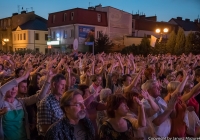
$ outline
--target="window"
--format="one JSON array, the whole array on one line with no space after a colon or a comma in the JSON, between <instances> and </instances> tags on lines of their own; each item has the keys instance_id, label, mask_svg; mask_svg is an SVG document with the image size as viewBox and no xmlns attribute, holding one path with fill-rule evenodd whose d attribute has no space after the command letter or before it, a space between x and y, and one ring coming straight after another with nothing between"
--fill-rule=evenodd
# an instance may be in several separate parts
<instances>
[{"instance_id":1,"label":"window","mask_svg":"<svg viewBox=\"0 0 200 140\"><path fill-rule=\"evenodd\" d=\"M20 40L22 40L22 34L20 34Z\"/></svg>"},{"instance_id":2,"label":"window","mask_svg":"<svg viewBox=\"0 0 200 140\"><path fill-rule=\"evenodd\" d=\"M103 37L103 35L102 31L97 31L97 38L99 38Z\"/></svg>"},{"instance_id":3,"label":"window","mask_svg":"<svg viewBox=\"0 0 200 140\"><path fill-rule=\"evenodd\" d=\"M8 22L8 26L12 25L11 24L10 21L11 23L11 19L9 19Z\"/></svg>"},{"instance_id":4,"label":"window","mask_svg":"<svg viewBox=\"0 0 200 140\"><path fill-rule=\"evenodd\" d=\"M100 22L101 22L101 14L97 14L97 21Z\"/></svg>"},{"instance_id":5,"label":"window","mask_svg":"<svg viewBox=\"0 0 200 140\"><path fill-rule=\"evenodd\" d=\"M39 48L35 48L35 51L38 52L39 52Z\"/></svg>"},{"instance_id":6,"label":"window","mask_svg":"<svg viewBox=\"0 0 200 140\"><path fill-rule=\"evenodd\" d=\"M19 39L19 33L18 35L18 41Z\"/></svg>"},{"instance_id":7,"label":"window","mask_svg":"<svg viewBox=\"0 0 200 140\"><path fill-rule=\"evenodd\" d=\"M63 21L66 21L67 15L65 12L63 16Z\"/></svg>"},{"instance_id":8,"label":"window","mask_svg":"<svg viewBox=\"0 0 200 140\"><path fill-rule=\"evenodd\" d=\"M24 33L24 40L26 40L26 33Z\"/></svg>"},{"instance_id":9,"label":"window","mask_svg":"<svg viewBox=\"0 0 200 140\"><path fill-rule=\"evenodd\" d=\"M72 28L70 32L70 37L74 37L74 30Z\"/></svg>"},{"instance_id":10,"label":"window","mask_svg":"<svg viewBox=\"0 0 200 140\"><path fill-rule=\"evenodd\" d=\"M14 41L16 41L16 34L14 34Z\"/></svg>"},{"instance_id":11,"label":"window","mask_svg":"<svg viewBox=\"0 0 200 140\"><path fill-rule=\"evenodd\" d=\"M71 20L75 19L74 18L74 12L71 12Z\"/></svg>"},{"instance_id":12,"label":"window","mask_svg":"<svg viewBox=\"0 0 200 140\"><path fill-rule=\"evenodd\" d=\"M63 38L67 38L67 32L66 29L63 33Z\"/></svg>"},{"instance_id":13,"label":"window","mask_svg":"<svg viewBox=\"0 0 200 140\"><path fill-rule=\"evenodd\" d=\"M35 33L35 40L39 40L39 34L37 33Z\"/></svg>"},{"instance_id":14,"label":"window","mask_svg":"<svg viewBox=\"0 0 200 140\"><path fill-rule=\"evenodd\" d=\"M3 27L3 20L1 20L1 27Z\"/></svg>"},{"instance_id":15,"label":"window","mask_svg":"<svg viewBox=\"0 0 200 140\"><path fill-rule=\"evenodd\" d=\"M45 34L45 39L47 42L48 38L48 34Z\"/></svg>"},{"instance_id":16,"label":"window","mask_svg":"<svg viewBox=\"0 0 200 140\"><path fill-rule=\"evenodd\" d=\"M56 37L55 31L53 31L52 39L55 39Z\"/></svg>"},{"instance_id":17,"label":"window","mask_svg":"<svg viewBox=\"0 0 200 140\"><path fill-rule=\"evenodd\" d=\"M52 23L55 23L55 20L56 16L54 15L53 14Z\"/></svg>"}]
</instances>

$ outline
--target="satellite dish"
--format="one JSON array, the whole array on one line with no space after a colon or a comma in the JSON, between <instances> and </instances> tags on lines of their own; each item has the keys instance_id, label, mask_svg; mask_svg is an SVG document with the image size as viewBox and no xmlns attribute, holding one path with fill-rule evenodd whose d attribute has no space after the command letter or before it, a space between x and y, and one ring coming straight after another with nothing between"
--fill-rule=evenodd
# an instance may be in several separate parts
<instances>
[{"instance_id":1,"label":"satellite dish","mask_svg":"<svg viewBox=\"0 0 200 140\"><path fill-rule=\"evenodd\" d=\"M76 50L78 49L78 40L76 39L74 39L73 45L73 49Z\"/></svg>"}]
</instances>

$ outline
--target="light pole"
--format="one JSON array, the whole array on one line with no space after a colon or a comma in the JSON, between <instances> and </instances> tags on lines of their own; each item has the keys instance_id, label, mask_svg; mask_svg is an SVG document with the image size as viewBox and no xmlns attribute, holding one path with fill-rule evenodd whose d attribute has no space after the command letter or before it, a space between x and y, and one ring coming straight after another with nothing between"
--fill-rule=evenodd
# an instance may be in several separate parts
<instances>
[{"instance_id":1,"label":"light pole","mask_svg":"<svg viewBox=\"0 0 200 140\"><path fill-rule=\"evenodd\" d=\"M155 31L155 32L160 34L159 44L162 40L163 34L167 34L169 30L168 28L164 28L164 29L157 28Z\"/></svg>"},{"instance_id":2,"label":"light pole","mask_svg":"<svg viewBox=\"0 0 200 140\"><path fill-rule=\"evenodd\" d=\"M9 40L8 38L4 38L3 40L6 44L6 53L8 49L8 47L7 42L8 44Z\"/></svg>"}]
</instances>

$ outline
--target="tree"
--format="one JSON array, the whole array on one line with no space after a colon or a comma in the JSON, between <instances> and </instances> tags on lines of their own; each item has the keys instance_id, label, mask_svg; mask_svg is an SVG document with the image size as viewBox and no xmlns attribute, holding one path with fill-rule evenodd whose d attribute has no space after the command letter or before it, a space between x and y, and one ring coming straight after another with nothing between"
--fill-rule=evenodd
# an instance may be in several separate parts
<instances>
[{"instance_id":1,"label":"tree","mask_svg":"<svg viewBox=\"0 0 200 140\"><path fill-rule=\"evenodd\" d=\"M176 44L174 49L174 53L177 55L181 55L180 54L184 53L185 41L185 37L184 30L181 28L179 28L176 39Z\"/></svg>"},{"instance_id":2,"label":"tree","mask_svg":"<svg viewBox=\"0 0 200 140\"><path fill-rule=\"evenodd\" d=\"M176 44L176 35L174 31L173 30L170 34L170 35L166 44L166 52L169 53L174 54L174 48Z\"/></svg>"},{"instance_id":3,"label":"tree","mask_svg":"<svg viewBox=\"0 0 200 140\"><path fill-rule=\"evenodd\" d=\"M188 54L191 52L192 52L192 48L194 43L195 34L192 32L191 32L186 36L185 49L185 53Z\"/></svg>"},{"instance_id":4,"label":"tree","mask_svg":"<svg viewBox=\"0 0 200 140\"><path fill-rule=\"evenodd\" d=\"M112 48L114 45L110 40L108 36L109 35L103 34L101 31L100 35L101 33L101 36L95 40L95 53L104 52L102 51L106 52L110 52Z\"/></svg>"},{"instance_id":5,"label":"tree","mask_svg":"<svg viewBox=\"0 0 200 140\"><path fill-rule=\"evenodd\" d=\"M150 53L151 46L150 45L150 40L146 37L145 37L141 40L141 44L139 45L138 45L140 52L140 54L142 54L146 56Z\"/></svg>"},{"instance_id":6,"label":"tree","mask_svg":"<svg viewBox=\"0 0 200 140\"><path fill-rule=\"evenodd\" d=\"M193 54L200 54L200 32L195 32L194 35L194 40L191 42L193 43L192 46L193 44L192 50Z\"/></svg>"}]
</instances>

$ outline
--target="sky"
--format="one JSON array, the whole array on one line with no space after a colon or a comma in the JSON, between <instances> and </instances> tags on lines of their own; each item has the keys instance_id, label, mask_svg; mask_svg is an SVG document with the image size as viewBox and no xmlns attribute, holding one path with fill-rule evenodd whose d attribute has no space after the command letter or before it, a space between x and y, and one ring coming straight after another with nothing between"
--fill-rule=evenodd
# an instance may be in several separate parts
<instances>
[{"instance_id":1,"label":"sky","mask_svg":"<svg viewBox=\"0 0 200 140\"><path fill-rule=\"evenodd\" d=\"M148 17L149 16L157 16L157 21L163 21L167 22L172 18L181 17L184 19L188 18L192 21L193 21L199 17L200 19L200 0L0 0L0 19L12 16L12 13L16 13L20 9L21 12L23 6L23 9L28 11L29 12L33 10L38 15L44 18L48 19L48 17L49 13L50 13L76 8L82 8L86 9L90 6L95 6L101 4L103 7L108 6L114 7L121 10L126 11L126 12L135 14L139 12L140 14L144 14Z\"/></svg>"}]
</instances>

